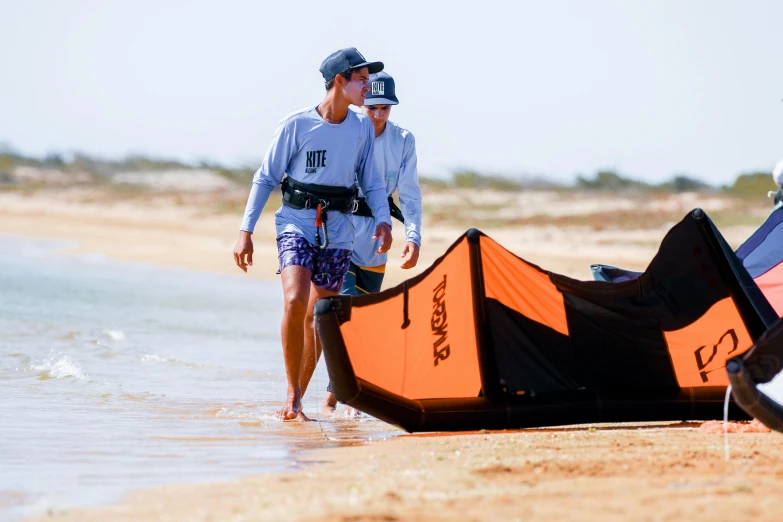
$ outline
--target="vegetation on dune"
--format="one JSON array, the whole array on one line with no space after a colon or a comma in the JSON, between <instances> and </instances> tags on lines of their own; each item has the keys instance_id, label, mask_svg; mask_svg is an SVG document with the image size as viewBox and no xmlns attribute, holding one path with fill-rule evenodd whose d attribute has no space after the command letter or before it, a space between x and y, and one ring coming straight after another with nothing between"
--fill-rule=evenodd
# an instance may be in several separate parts
<instances>
[{"instance_id":1,"label":"vegetation on dune","mask_svg":"<svg viewBox=\"0 0 783 522\"><path fill-rule=\"evenodd\" d=\"M772 207L766 192L776 188L769 172L740 173L731 185L713 186L693 176L679 173L660 183L647 183L613 170L600 170L591 176L579 175L571 184L548 180L544 177L507 176L480 172L474 169L454 170L449 179L420 176L420 183L426 195L425 221L431 225L440 224L489 227L543 225L564 227L585 225L595 229L660 227L678 221L689 208L706 204L708 200L722 200L710 215L721 225L755 224ZM245 205L248 191L256 166L229 167L212 161L202 161L190 164L170 159L136 155L117 160L107 160L83 154L49 154L42 157L25 156L0 145L0 190L18 192L24 194L52 188L81 187L88 189L79 196L83 202L147 199L151 197L167 197L176 205L197 205L203 212L241 214ZM193 172L226 180L219 188L198 192L149 186L132 180L138 174L173 172L178 176ZM264 211L272 212L280 205L279 194L276 190ZM589 201L604 201L593 208L576 206ZM532 199L525 195L533 192L540 194ZM540 201L535 208L531 207L533 200ZM685 193L697 194L695 200Z\"/></svg>"},{"instance_id":2,"label":"vegetation on dune","mask_svg":"<svg viewBox=\"0 0 783 522\"><path fill-rule=\"evenodd\" d=\"M769 172L740 173L732 185L713 186L695 177L679 173L662 183L647 183L610 169L599 170L591 176L577 175L573 183L565 183L548 179L544 176L513 176L483 173L473 169L456 169L448 179L420 175L421 186L430 189L473 189L502 191L547 190L581 190L602 192L658 193L705 192L719 192L739 196L758 196L776 188ZM0 183L14 183L14 170L22 166L31 167L63 174L87 174L92 179L110 178L118 173L202 170L208 170L238 185L244 186L251 181L256 166L229 167L213 161L205 160L191 164L171 159L134 154L118 160L104 159L78 153L67 155L52 153L41 157L25 156L0 143Z\"/></svg>"},{"instance_id":3,"label":"vegetation on dune","mask_svg":"<svg viewBox=\"0 0 783 522\"><path fill-rule=\"evenodd\" d=\"M423 187L434 189L463 188L508 191L539 190L569 190L598 192L655 194L660 193L711 192L715 193L720 192L731 195L756 197L760 195L766 196L767 191L777 189L769 172L740 173L732 185L718 186L711 185L695 177L684 174L676 174L666 181L659 183L650 183L634 179L612 170L600 170L591 177L577 174L575 181L571 184L548 180L542 177L528 178L524 177L514 178L498 175L482 174L474 170L459 170L452 173L451 179L433 178L421 176L420 180Z\"/></svg>"},{"instance_id":4,"label":"vegetation on dune","mask_svg":"<svg viewBox=\"0 0 783 522\"><path fill-rule=\"evenodd\" d=\"M766 195L767 192L778 188L774 182L769 172L753 172L742 174L737 177L733 185L723 187L723 191L735 196L756 198L760 194Z\"/></svg>"}]
</instances>

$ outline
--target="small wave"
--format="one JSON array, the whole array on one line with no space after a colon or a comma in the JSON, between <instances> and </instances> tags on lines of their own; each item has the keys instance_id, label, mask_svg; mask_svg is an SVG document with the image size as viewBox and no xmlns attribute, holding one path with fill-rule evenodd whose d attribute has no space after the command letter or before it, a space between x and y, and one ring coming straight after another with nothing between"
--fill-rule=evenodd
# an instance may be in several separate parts
<instances>
[{"instance_id":1,"label":"small wave","mask_svg":"<svg viewBox=\"0 0 783 522\"><path fill-rule=\"evenodd\" d=\"M244 420L263 420L270 416L261 412L255 411L240 411L223 407L215 413L215 417L220 418L224 418Z\"/></svg>"},{"instance_id":2,"label":"small wave","mask_svg":"<svg viewBox=\"0 0 783 522\"><path fill-rule=\"evenodd\" d=\"M103 333L113 340L116 341L124 340L125 336L124 332L117 330L105 330Z\"/></svg>"},{"instance_id":3,"label":"small wave","mask_svg":"<svg viewBox=\"0 0 783 522\"><path fill-rule=\"evenodd\" d=\"M144 363L165 363L182 366L189 368L205 368L209 365L181 360L174 357L166 357L154 354L145 354L139 359Z\"/></svg>"},{"instance_id":4,"label":"small wave","mask_svg":"<svg viewBox=\"0 0 783 522\"><path fill-rule=\"evenodd\" d=\"M171 357L162 357L158 355L154 354L146 354L141 357L141 362L166 362L175 361L175 359Z\"/></svg>"},{"instance_id":5,"label":"small wave","mask_svg":"<svg viewBox=\"0 0 783 522\"><path fill-rule=\"evenodd\" d=\"M137 393L124 393L121 398L134 402L143 402L153 400L161 396L155 393L147 392L139 392Z\"/></svg>"},{"instance_id":6,"label":"small wave","mask_svg":"<svg viewBox=\"0 0 783 522\"><path fill-rule=\"evenodd\" d=\"M88 376L82 370L79 364L66 355L59 353L52 354L40 364L31 364L29 368L31 371L39 373L41 379L57 379L69 377L73 377L79 380L87 380Z\"/></svg>"}]
</instances>

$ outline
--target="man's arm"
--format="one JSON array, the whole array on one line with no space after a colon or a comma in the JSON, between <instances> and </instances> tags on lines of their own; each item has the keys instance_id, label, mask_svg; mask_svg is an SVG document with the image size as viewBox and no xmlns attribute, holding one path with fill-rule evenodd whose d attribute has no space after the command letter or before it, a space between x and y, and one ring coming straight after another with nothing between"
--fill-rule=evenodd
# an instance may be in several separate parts
<instances>
[{"instance_id":1,"label":"man's arm","mask_svg":"<svg viewBox=\"0 0 783 522\"><path fill-rule=\"evenodd\" d=\"M293 133L289 127L289 121L285 121L279 125L260 167L255 173L240 229L240 235L234 248L234 258L237 265L246 272L248 266L252 266L253 246L251 236L262 211L274 189L280 182L296 149Z\"/></svg>"},{"instance_id":2,"label":"man's arm","mask_svg":"<svg viewBox=\"0 0 783 522\"><path fill-rule=\"evenodd\" d=\"M374 130L370 122L368 118L364 122L366 133L366 139L357 174L357 179L375 218L376 230L372 240L383 239L377 253L384 253L388 251L392 244L391 227L391 218L384 184L379 172L376 171L374 156Z\"/></svg>"},{"instance_id":3,"label":"man's arm","mask_svg":"<svg viewBox=\"0 0 783 522\"><path fill-rule=\"evenodd\" d=\"M402 254L403 261L401 267L406 269L414 267L418 260L421 241L422 199L417 170L417 158L414 134L408 133L405 140L403 151L403 160L398 178L397 189L402 213L405 220L406 241Z\"/></svg>"},{"instance_id":4,"label":"man's arm","mask_svg":"<svg viewBox=\"0 0 783 522\"><path fill-rule=\"evenodd\" d=\"M252 233L261 213L273 190L281 181L295 150L294 136L287 121L280 124L266 153L261 165L254 175L240 230Z\"/></svg>"}]
</instances>

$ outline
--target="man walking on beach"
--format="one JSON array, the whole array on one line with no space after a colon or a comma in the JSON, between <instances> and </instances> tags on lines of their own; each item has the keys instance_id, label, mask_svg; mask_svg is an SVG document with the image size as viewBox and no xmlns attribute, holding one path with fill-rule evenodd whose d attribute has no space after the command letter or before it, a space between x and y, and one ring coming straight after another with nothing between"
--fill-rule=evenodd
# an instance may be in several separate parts
<instances>
[{"instance_id":1,"label":"man walking on beach","mask_svg":"<svg viewBox=\"0 0 783 522\"><path fill-rule=\"evenodd\" d=\"M370 76L371 91L365 99L362 112L373 124L375 140L375 166L383 177L392 215L404 222L406 239L401 256L401 268L408 269L415 267L418 261L421 239L420 232L422 209L422 198L417 175L417 157L413 133L388 120L392 106L399 103L396 96L394 79L383 71ZM360 197L358 208L353 217L355 236L350 265L341 290L343 295L362 295L381 291L388 255L380 252L380 244L374 233L374 215L364 198ZM334 413L337 402L330 385L322 404L322 415L330 415ZM401 209L397 208L390 196L397 190Z\"/></svg>"},{"instance_id":2,"label":"man walking on beach","mask_svg":"<svg viewBox=\"0 0 783 522\"><path fill-rule=\"evenodd\" d=\"M387 252L391 245L391 220L383 181L374 164L374 130L370 121L349 110L351 104L361 106L369 89L369 75L383 70L382 62L369 62L353 47L330 54L322 63L320 69L326 84L327 95L319 105L298 111L288 116L280 123L260 168L255 174L234 254L235 262L245 273L252 264L253 246L251 236L255 225L273 189L282 181L283 205L275 214L279 264L284 294L284 313L281 330L288 388L285 406L276 414L283 420L307 420L302 411L302 398L315 368L320 351L313 334L312 308L317 299L336 294L340 289L350 262L354 233L350 213L354 210L357 181L374 216L373 239L378 241L377 254Z\"/></svg>"}]
</instances>

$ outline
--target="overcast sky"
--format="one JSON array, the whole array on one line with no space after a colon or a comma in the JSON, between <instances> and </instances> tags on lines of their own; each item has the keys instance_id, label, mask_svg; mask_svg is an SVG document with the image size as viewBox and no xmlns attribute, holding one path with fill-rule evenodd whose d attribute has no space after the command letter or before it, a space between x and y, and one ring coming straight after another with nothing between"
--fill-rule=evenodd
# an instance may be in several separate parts
<instances>
[{"instance_id":1,"label":"overcast sky","mask_svg":"<svg viewBox=\"0 0 783 522\"><path fill-rule=\"evenodd\" d=\"M112 158L136 152L194 162L205 157L235 165L256 165L264 153L278 121L287 113L321 101L324 87L318 69L322 59L335 49L355 45L369 60L382 60L397 82L400 105L392 110L392 119L416 134L421 174L438 176L462 167L510 175L544 175L561 181L609 167L643 180L658 181L683 172L714 183L731 181L741 170L770 169L783 155L783 1L490 1L468 2L402 1L339 3L294 0L260 1L73 0L69 1L0 0L0 141L28 154L76 150Z\"/></svg>"}]
</instances>

